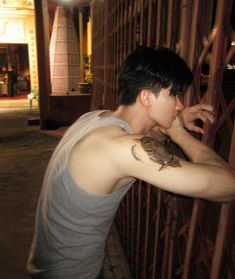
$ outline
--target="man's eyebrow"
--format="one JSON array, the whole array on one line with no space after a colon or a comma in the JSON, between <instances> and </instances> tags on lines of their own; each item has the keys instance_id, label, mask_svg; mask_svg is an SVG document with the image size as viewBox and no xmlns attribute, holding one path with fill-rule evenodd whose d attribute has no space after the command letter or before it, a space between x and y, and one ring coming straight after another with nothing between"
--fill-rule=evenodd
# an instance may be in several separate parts
<instances>
[{"instance_id":1,"label":"man's eyebrow","mask_svg":"<svg viewBox=\"0 0 235 279\"><path fill-rule=\"evenodd\" d=\"M164 145L151 137L147 136L144 136L141 138L133 140L136 142L139 142L141 146L148 156L150 160L161 165L160 169L159 170L165 169L165 168L170 166L173 167L181 167L179 160L176 156L170 153ZM135 145L133 145L131 150L135 151ZM133 156L135 155L132 152Z\"/></svg>"}]
</instances>

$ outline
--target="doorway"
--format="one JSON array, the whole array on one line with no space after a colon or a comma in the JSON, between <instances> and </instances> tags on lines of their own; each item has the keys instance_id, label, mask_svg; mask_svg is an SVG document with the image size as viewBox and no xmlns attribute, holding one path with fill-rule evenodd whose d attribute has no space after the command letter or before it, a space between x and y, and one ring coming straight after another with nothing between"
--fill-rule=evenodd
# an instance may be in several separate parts
<instances>
[{"instance_id":1,"label":"doorway","mask_svg":"<svg viewBox=\"0 0 235 279\"><path fill-rule=\"evenodd\" d=\"M14 44L0 43L0 108L9 107L28 107L28 100L27 96L30 91L30 72L29 63L28 44Z\"/></svg>"}]
</instances>

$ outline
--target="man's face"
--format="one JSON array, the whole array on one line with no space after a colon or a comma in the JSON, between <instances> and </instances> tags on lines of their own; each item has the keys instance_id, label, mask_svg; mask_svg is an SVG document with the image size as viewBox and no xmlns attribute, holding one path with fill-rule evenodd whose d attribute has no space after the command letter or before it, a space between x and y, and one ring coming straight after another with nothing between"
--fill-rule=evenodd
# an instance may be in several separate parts
<instances>
[{"instance_id":1,"label":"man's face","mask_svg":"<svg viewBox=\"0 0 235 279\"><path fill-rule=\"evenodd\" d=\"M178 96L176 96L170 95L170 90L169 88L165 89L163 87L157 95L153 96L155 100L153 98L153 105L151 113L151 117L156 121L158 125L166 129L170 128L177 115L177 112L182 110L183 109L183 105Z\"/></svg>"}]
</instances>

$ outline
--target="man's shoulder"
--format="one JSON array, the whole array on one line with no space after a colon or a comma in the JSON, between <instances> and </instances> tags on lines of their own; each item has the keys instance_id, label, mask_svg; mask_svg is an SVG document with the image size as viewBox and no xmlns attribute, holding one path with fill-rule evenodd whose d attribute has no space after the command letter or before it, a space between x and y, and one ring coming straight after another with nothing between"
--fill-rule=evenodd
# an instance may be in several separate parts
<instances>
[{"instance_id":1,"label":"man's shoulder","mask_svg":"<svg viewBox=\"0 0 235 279\"><path fill-rule=\"evenodd\" d=\"M73 152L78 152L82 147L82 149L86 148L88 150L87 151L95 149L98 154L100 150L108 149L113 145L117 145L120 139L129 137L128 133L118 126L113 125L111 126L106 126L97 128L91 131L79 139L77 143L74 145Z\"/></svg>"},{"instance_id":2,"label":"man's shoulder","mask_svg":"<svg viewBox=\"0 0 235 279\"><path fill-rule=\"evenodd\" d=\"M92 131L83 137L86 141L97 141L101 142L106 141L114 142L120 139L121 138L127 138L131 136L121 127L116 125L109 125L111 126L106 126L97 128Z\"/></svg>"}]
</instances>

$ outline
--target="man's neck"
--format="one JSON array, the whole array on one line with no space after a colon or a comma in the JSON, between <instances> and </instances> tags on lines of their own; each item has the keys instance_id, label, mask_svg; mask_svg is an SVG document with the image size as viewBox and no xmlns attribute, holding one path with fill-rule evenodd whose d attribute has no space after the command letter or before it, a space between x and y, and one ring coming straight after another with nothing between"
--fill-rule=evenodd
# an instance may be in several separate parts
<instances>
[{"instance_id":1,"label":"man's neck","mask_svg":"<svg viewBox=\"0 0 235 279\"><path fill-rule=\"evenodd\" d=\"M145 134L149 132L152 128L154 125L149 119L146 113L140 108L136 104L129 106L119 106L115 111L111 113L113 116L121 119L128 123L133 129L133 133L136 134Z\"/></svg>"}]
</instances>

